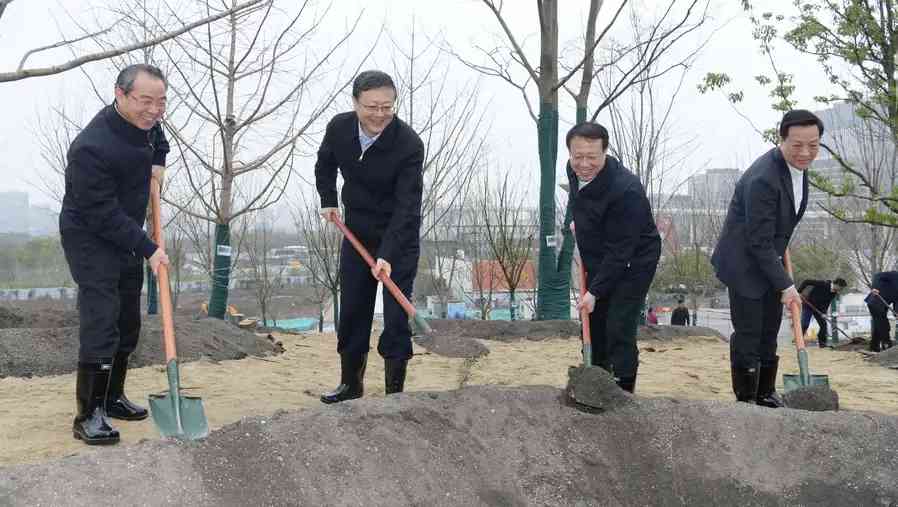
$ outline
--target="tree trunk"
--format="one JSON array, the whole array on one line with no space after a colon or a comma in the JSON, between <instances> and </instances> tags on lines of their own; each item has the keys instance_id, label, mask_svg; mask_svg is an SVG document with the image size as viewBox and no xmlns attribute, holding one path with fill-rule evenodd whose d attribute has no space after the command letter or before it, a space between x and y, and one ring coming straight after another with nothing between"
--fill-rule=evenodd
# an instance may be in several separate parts
<instances>
[{"instance_id":1,"label":"tree trunk","mask_svg":"<svg viewBox=\"0 0 898 507\"><path fill-rule=\"evenodd\" d=\"M510 307L510 318L511 322L516 320L515 304L515 293L514 289L509 291Z\"/></svg>"},{"instance_id":2,"label":"tree trunk","mask_svg":"<svg viewBox=\"0 0 898 507\"><path fill-rule=\"evenodd\" d=\"M230 226L225 224L216 224L215 233L215 246L212 279L212 289L209 307L209 316L224 320L227 306L228 292L231 265L230 232Z\"/></svg>"},{"instance_id":3,"label":"tree trunk","mask_svg":"<svg viewBox=\"0 0 898 507\"><path fill-rule=\"evenodd\" d=\"M333 320L335 329L335 333L338 329L339 315L339 291L336 290L332 291L333 307L333 313L334 315Z\"/></svg>"}]
</instances>

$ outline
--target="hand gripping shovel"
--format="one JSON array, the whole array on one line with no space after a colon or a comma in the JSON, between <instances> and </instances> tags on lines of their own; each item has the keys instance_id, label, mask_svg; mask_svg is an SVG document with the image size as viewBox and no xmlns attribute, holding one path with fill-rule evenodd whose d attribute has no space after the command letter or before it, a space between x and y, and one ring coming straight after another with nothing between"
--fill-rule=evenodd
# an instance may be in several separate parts
<instances>
[{"instance_id":1,"label":"hand gripping shovel","mask_svg":"<svg viewBox=\"0 0 898 507\"><path fill-rule=\"evenodd\" d=\"M590 329L589 312L586 308L580 309L580 314L582 329L582 342L583 366L592 366L592 355L591 351L592 347ZM581 301L585 297L587 290L587 277L584 265L582 259L578 260L579 273L580 297Z\"/></svg>"},{"instance_id":2,"label":"hand gripping shovel","mask_svg":"<svg viewBox=\"0 0 898 507\"><path fill-rule=\"evenodd\" d=\"M201 398L181 395L175 336L173 321L173 314L167 266L161 264L157 274L163 326L163 340L169 389L167 393L149 395L149 406L153 421L162 436L192 440L204 438L208 435L208 423L205 415ZM161 229L160 188L158 181L154 178L151 182L151 196L154 240L159 247L164 249L164 236Z\"/></svg>"},{"instance_id":3,"label":"hand gripping shovel","mask_svg":"<svg viewBox=\"0 0 898 507\"><path fill-rule=\"evenodd\" d=\"M382 276L380 280L406 312L410 320L414 321L420 333L427 334L432 334L432 330L426 321L417 311L389 276ZM331 220L350 242L355 249L372 269L376 264L374 259L363 245L340 219L335 216Z\"/></svg>"},{"instance_id":4,"label":"hand gripping shovel","mask_svg":"<svg viewBox=\"0 0 898 507\"><path fill-rule=\"evenodd\" d=\"M816 385L829 386L829 379L827 375L810 375L808 355L805 344L800 322L800 315L801 307L797 302L793 302L790 308L792 329L794 339L796 348L799 367L799 375L783 374L783 381L784 388L786 392L802 387ZM787 248L784 255L785 266L790 277L794 279L792 265L790 255Z\"/></svg>"}]
</instances>

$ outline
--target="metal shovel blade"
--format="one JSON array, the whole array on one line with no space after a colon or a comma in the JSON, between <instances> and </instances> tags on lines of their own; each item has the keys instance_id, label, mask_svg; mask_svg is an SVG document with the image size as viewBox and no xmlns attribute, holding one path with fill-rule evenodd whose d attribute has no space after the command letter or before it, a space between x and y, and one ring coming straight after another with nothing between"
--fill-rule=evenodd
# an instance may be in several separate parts
<instances>
[{"instance_id":1,"label":"metal shovel blade","mask_svg":"<svg viewBox=\"0 0 898 507\"><path fill-rule=\"evenodd\" d=\"M802 348L798 353L799 375L791 374L784 374L783 377L784 390L787 392L801 387L812 386L829 386L829 379L828 375L810 374L809 370L807 351Z\"/></svg>"},{"instance_id":2,"label":"metal shovel blade","mask_svg":"<svg viewBox=\"0 0 898 507\"><path fill-rule=\"evenodd\" d=\"M209 432L208 425L203 406L202 399L198 397L182 396L180 392L178 366L176 360L171 360L167 365L167 373L169 385L169 392L164 394L155 394L149 396L149 406L153 421L162 436L188 440L195 440L205 438Z\"/></svg>"}]
</instances>

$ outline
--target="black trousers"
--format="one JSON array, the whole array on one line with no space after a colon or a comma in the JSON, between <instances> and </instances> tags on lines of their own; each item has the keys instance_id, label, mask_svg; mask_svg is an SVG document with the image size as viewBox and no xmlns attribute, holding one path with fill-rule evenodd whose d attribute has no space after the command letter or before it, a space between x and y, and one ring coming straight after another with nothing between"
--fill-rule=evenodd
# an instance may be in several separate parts
<instances>
[{"instance_id":1,"label":"black trousers","mask_svg":"<svg viewBox=\"0 0 898 507\"><path fill-rule=\"evenodd\" d=\"M874 300L872 303L868 303L867 306L872 318L871 341L871 350L879 351L882 344L891 344L891 338L890 334L891 330L888 318L888 307L880 301Z\"/></svg>"},{"instance_id":2,"label":"black trousers","mask_svg":"<svg viewBox=\"0 0 898 507\"><path fill-rule=\"evenodd\" d=\"M634 275L631 279L621 281L609 297L597 299L594 310L590 315L589 325L592 345L592 365L604 368L618 378L634 377L637 373L639 352L636 338L640 316L648 289L655 272Z\"/></svg>"},{"instance_id":3,"label":"black trousers","mask_svg":"<svg viewBox=\"0 0 898 507\"><path fill-rule=\"evenodd\" d=\"M740 295L733 290L729 288L730 310L731 318L734 329L730 342L731 360L731 365L736 368L756 368L759 362L762 367L774 366L776 360L777 338L783 316L783 306L780 301L781 291L770 290L758 299L748 298Z\"/></svg>"},{"instance_id":4,"label":"black trousers","mask_svg":"<svg viewBox=\"0 0 898 507\"><path fill-rule=\"evenodd\" d=\"M340 311L337 335L337 351L341 354L364 354L370 350L370 339L378 281L372 276L370 268L361 256L357 253L348 240L344 239L341 247L340 268L341 282ZM379 354L386 359L409 360L412 356L412 333L407 314L384 286L383 291L383 307L384 329L380 336L377 349ZM405 295L410 300L420 252L417 244L407 249L404 255L392 264L391 278ZM369 252L375 252L379 244L362 240L364 245Z\"/></svg>"},{"instance_id":5,"label":"black trousers","mask_svg":"<svg viewBox=\"0 0 898 507\"><path fill-rule=\"evenodd\" d=\"M818 342L821 347L826 346L828 335L828 324L826 318L822 314L818 313L806 303L802 303L801 325L802 333L806 333L812 317L817 321L819 327L818 338ZM822 312L828 311L828 307L822 309L818 307L817 308Z\"/></svg>"},{"instance_id":6,"label":"black trousers","mask_svg":"<svg viewBox=\"0 0 898 507\"><path fill-rule=\"evenodd\" d=\"M83 232L63 232L62 237L63 249L73 278L78 287L79 319L79 362L97 363L110 361L116 354L130 354L137 346L141 325L141 291L143 283L143 258L131 252L122 251L105 241Z\"/></svg>"}]
</instances>

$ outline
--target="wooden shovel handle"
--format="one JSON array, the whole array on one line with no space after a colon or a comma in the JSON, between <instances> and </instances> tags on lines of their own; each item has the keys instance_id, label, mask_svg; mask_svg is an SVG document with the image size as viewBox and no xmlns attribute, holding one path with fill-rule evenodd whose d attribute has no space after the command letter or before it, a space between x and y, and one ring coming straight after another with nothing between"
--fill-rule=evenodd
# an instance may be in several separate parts
<instances>
[{"instance_id":1,"label":"wooden shovel handle","mask_svg":"<svg viewBox=\"0 0 898 507\"><path fill-rule=\"evenodd\" d=\"M793 302L790 307L791 320L793 337L796 344L796 350L803 350L806 348L800 323L801 307L797 302ZM794 272L789 249L787 247L784 252L783 260L787 273L794 284Z\"/></svg>"},{"instance_id":2,"label":"wooden shovel handle","mask_svg":"<svg viewBox=\"0 0 898 507\"><path fill-rule=\"evenodd\" d=\"M173 322L173 310L170 290L168 269L166 265L160 265L157 273L157 277L162 319L164 354L166 363L177 358L175 334ZM164 236L161 223L161 191L159 181L155 178L151 178L151 186L150 190L152 217L153 239L159 248L164 250L165 246Z\"/></svg>"},{"instance_id":3,"label":"wooden shovel handle","mask_svg":"<svg viewBox=\"0 0 898 507\"><path fill-rule=\"evenodd\" d=\"M363 258L369 266L373 268L376 263L374 259L363 245L341 220L334 215L331 220L349 241L355 249ZM409 301L396 284L392 280L389 276L381 275L380 280L406 312L410 318L414 318L417 312L413 305Z\"/></svg>"},{"instance_id":4,"label":"wooden shovel handle","mask_svg":"<svg viewBox=\"0 0 898 507\"><path fill-rule=\"evenodd\" d=\"M583 343L588 345L591 344L591 337L589 323L590 316L587 309L583 308L580 312L582 327ZM579 273L580 297L581 301L585 297L587 290L586 288L587 284L587 274L581 257L578 261Z\"/></svg>"}]
</instances>

